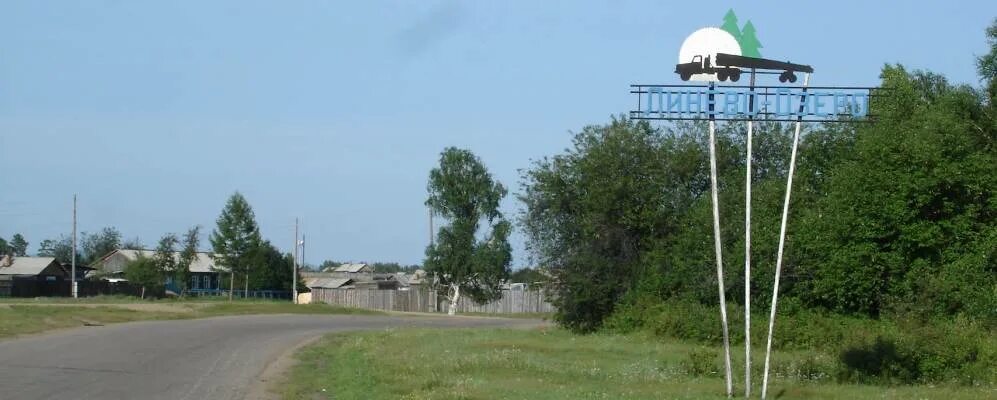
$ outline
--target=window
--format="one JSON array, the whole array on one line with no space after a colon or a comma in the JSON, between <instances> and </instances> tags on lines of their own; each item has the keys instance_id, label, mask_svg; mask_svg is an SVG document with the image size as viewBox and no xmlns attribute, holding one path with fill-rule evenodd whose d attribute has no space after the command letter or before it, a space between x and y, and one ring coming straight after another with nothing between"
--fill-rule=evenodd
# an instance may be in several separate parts
<instances>
[{"instance_id":1,"label":"window","mask_svg":"<svg viewBox=\"0 0 997 400\"><path fill-rule=\"evenodd\" d=\"M209 275L203 275L203 287L206 289L211 289L212 287L211 280L211 276Z\"/></svg>"},{"instance_id":2,"label":"window","mask_svg":"<svg viewBox=\"0 0 997 400\"><path fill-rule=\"evenodd\" d=\"M192 279L192 289L200 289L200 281L198 276L197 275L193 275L191 279Z\"/></svg>"}]
</instances>

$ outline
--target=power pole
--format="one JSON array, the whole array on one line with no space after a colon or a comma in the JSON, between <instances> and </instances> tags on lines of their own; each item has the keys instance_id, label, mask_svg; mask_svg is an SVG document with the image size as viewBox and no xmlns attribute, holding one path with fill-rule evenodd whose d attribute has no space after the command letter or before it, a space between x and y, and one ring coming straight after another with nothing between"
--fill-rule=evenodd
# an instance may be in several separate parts
<instances>
[{"instance_id":1,"label":"power pole","mask_svg":"<svg viewBox=\"0 0 997 400\"><path fill-rule=\"evenodd\" d=\"M292 261L292 294L293 298L292 300L293 304L298 304L298 296L296 283L297 281L297 274L298 270L297 266L298 260L298 243L299 223L298 218L295 218L295 228L294 243Z\"/></svg>"},{"instance_id":2,"label":"power pole","mask_svg":"<svg viewBox=\"0 0 997 400\"><path fill-rule=\"evenodd\" d=\"M77 240L77 195L74 193L73 200L73 213L72 236L72 245L71 268L71 296L74 298L78 298L78 294L75 276L76 268Z\"/></svg>"},{"instance_id":3,"label":"power pole","mask_svg":"<svg viewBox=\"0 0 997 400\"><path fill-rule=\"evenodd\" d=\"M434 230L433 211L431 207L429 210L429 231L430 247L434 246Z\"/></svg>"}]
</instances>

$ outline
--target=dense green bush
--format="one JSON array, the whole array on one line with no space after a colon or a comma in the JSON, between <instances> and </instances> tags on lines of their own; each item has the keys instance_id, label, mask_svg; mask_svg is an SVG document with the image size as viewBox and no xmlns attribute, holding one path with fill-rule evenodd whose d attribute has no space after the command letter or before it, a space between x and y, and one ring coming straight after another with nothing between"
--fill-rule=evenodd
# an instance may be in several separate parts
<instances>
[{"instance_id":1,"label":"dense green bush","mask_svg":"<svg viewBox=\"0 0 997 400\"><path fill-rule=\"evenodd\" d=\"M978 321L963 317L927 320L886 318L875 319L805 310L791 305L777 317L773 346L778 351L806 350L815 354L797 364L777 366L782 373L806 380L816 380L832 376L844 382L909 383L954 382L965 384L994 383L997 377L997 330ZM656 336L692 341L703 344L718 345L722 343L718 308L695 303L672 300L661 302L644 300L625 303L606 321L605 329L619 333L645 332ZM743 345L743 308L732 304L728 307L731 341L733 345ZM752 313L752 346L763 349L767 332L768 315ZM836 363L824 362L823 358L836 359Z\"/></svg>"}]
</instances>

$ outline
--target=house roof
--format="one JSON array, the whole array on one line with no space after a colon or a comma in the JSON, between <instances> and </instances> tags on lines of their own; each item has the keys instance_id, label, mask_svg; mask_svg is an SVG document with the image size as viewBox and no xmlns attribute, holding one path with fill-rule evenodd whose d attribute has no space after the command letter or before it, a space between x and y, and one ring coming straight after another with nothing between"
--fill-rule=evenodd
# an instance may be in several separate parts
<instances>
[{"instance_id":1,"label":"house roof","mask_svg":"<svg viewBox=\"0 0 997 400\"><path fill-rule=\"evenodd\" d=\"M355 273L360 272L364 269L368 267L368 264L362 263L344 263L338 267L333 270L333 272L340 272Z\"/></svg>"},{"instance_id":2,"label":"house roof","mask_svg":"<svg viewBox=\"0 0 997 400\"><path fill-rule=\"evenodd\" d=\"M10 266L0 268L0 275L39 275L45 269L55 262L55 257L15 257Z\"/></svg>"},{"instance_id":3,"label":"house roof","mask_svg":"<svg viewBox=\"0 0 997 400\"><path fill-rule=\"evenodd\" d=\"M306 286L310 288L326 288L333 289L340 288L349 284L353 282L353 280L348 278L311 278L305 280Z\"/></svg>"},{"instance_id":4,"label":"house roof","mask_svg":"<svg viewBox=\"0 0 997 400\"><path fill-rule=\"evenodd\" d=\"M191 272L200 273L227 271L225 267L216 266L214 261L211 257L211 253L203 252L197 252L195 258L189 268ZM93 264L101 264L106 260L115 254L119 254L132 262L140 257L152 258L155 257L155 251L149 250L119 249L103 257ZM174 258L180 258L180 252L174 252Z\"/></svg>"}]
</instances>

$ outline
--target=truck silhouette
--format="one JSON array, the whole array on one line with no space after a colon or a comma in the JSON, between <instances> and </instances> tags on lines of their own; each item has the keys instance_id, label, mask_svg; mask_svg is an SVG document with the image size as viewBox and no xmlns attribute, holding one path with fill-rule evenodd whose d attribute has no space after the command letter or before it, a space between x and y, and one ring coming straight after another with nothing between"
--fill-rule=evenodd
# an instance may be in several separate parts
<instances>
[{"instance_id":1,"label":"truck silhouette","mask_svg":"<svg viewBox=\"0 0 997 400\"><path fill-rule=\"evenodd\" d=\"M729 80L735 82L739 80L741 73L741 69L748 69L778 71L783 71L779 76L779 82L797 82L796 72L813 73L812 66L772 60L721 53L717 53L715 61L711 63L710 56L695 55L690 62L677 64L675 70L683 81L688 81L694 74L716 74L718 80L723 81Z\"/></svg>"}]
</instances>

